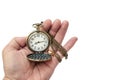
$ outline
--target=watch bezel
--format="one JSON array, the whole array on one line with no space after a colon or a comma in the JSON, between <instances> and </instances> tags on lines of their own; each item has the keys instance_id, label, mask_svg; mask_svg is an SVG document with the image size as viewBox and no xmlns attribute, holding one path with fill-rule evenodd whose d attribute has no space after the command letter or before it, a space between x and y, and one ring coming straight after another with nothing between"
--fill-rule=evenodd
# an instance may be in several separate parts
<instances>
[{"instance_id":1,"label":"watch bezel","mask_svg":"<svg viewBox=\"0 0 120 80\"><path fill-rule=\"evenodd\" d=\"M29 49L33 52L39 52L39 53L47 50L49 46L51 43L51 38L49 34L47 32L43 31L34 31L30 33L27 38L27 45ZM46 47L47 48L42 51L36 51L31 48L29 42L30 36L35 33L37 32L37 33L41 32L45 34L46 36L47 34L48 40L48 46Z\"/></svg>"}]
</instances>

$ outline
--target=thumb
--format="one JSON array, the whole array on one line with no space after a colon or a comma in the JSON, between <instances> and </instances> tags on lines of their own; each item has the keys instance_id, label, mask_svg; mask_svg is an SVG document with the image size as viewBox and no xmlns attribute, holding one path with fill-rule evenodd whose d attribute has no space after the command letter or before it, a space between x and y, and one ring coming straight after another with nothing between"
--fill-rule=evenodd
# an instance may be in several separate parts
<instances>
[{"instance_id":1,"label":"thumb","mask_svg":"<svg viewBox=\"0 0 120 80\"><path fill-rule=\"evenodd\" d=\"M16 37L12 39L4 49L5 50L9 51L10 50L18 50L25 46L26 42L26 37Z\"/></svg>"}]
</instances>

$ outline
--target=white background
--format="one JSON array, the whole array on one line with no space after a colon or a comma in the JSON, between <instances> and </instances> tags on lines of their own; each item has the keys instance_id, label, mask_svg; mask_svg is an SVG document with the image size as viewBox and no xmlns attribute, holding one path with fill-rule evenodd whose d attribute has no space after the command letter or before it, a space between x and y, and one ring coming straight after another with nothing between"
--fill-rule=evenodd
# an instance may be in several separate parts
<instances>
[{"instance_id":1,"label":"white background","mask_svg":"<svg viewBox=\"0 0 120 80\"><path fill-rule=\"evenodd\" d=\"M79 40L78 41L72 50L69 51L69 59L67 60L62 59L64 60L57 67L53 75L50 80L120 80L120 1L118 0L0 0L0 49L1 53L0 60L0 79L2 79L4 75L3 69L2 58L2 50L5 45L14 37L19 36L27 36L33 29L31 25L34 23L42 21L49 18L53 21L57 18L62 20L68 20L70 23L69 27L64 43L71 37L73 36L77 36Z\"/></svg>"}]
</instances>

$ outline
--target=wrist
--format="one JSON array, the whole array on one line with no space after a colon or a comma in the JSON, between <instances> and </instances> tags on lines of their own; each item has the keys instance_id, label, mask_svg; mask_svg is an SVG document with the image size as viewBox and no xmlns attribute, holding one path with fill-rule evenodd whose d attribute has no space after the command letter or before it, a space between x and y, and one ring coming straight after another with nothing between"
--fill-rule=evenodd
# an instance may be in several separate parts
<instances>
[{"instance_id":1,"label":"wrist","mask_svg":"<svg viewBox=\"0 0 120 80\"><path fill-rule=\"evenodd\" d=\"M3 80L14 80L16 79L11 79L7 77L4 77Z\"/></svg>"},{"instance_id":2,"label":"wrist","mask_svg":"<svg viewBox=\"0 0 120 80\"><path fill-rule=\"evenodd\" d=\"M5 80L9 80L11 79L5 78L2 79Z\"/></svg>"}]
</instances>

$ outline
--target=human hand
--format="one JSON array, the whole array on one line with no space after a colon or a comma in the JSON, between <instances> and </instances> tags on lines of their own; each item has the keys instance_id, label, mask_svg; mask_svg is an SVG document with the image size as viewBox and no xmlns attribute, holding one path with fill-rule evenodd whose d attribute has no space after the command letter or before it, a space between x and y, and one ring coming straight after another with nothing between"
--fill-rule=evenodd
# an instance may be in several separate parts
<instances>
[{"instance_id":1,"label":"human hand","mask_svg":"<svg viewBox=\"0 0 120 80\"><path fill-rule=\"evenodd\" d=\"M26 45L26 37L17 37L13 39L12 39L10 43L3 49L3 61L5 76L4 75L4 80L49 80L55 69L59 62L58 61L56 57L52 57L52 60L45 62L41 63L37 63L29 61L26 56L31 53L31 52ZM57 19L52 23L51 20L47 19L49 20L44 21L43 26L44 24L44 29L52 35L54 36L57 41L61 44L64 38L66 32L68 28L68 21L63 21L61 24L61 21ZM76 37L72 37L64 46L64 48L68 51L72 48L77 40L77 38ZM61 58L63 58L62 54L61 56L60 54Z\"/></svg>"}]
</instances>

